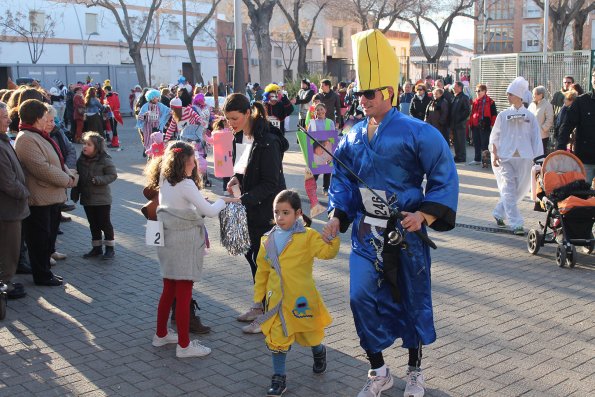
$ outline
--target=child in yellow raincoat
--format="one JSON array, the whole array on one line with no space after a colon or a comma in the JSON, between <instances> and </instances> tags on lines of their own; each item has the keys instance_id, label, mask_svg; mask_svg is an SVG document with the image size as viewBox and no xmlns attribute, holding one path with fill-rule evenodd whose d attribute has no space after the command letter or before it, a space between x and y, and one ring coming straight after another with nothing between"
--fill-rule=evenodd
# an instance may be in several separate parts
<instances>
[{"instance_id":1,"label":"child in yellow raincoat","mask_svg":"<svg viewBox=\"0 0 595 397\"><path fill-rule=\"evenodd\" d=\"M255 277L254 296L254 303L265 302L264 314L256 320L260 324L267 346L272 352L274 374L267 396L281 396L286 389L286 380L285 363L286 355L294 342L311 347L314 361L313 372L319 374L326 370L326 348L321 343L324 337L324 328L331 324L332 319L325 306L322 298L316 288L312 273L314 258L331 259L337 255L340 241L337 236L329 243L324 242L320 234L315 230L304 226L300 218L301 216L308 227L312 221L302 213L300 197L296 191L284 190L276 196L273 205L276 226L261 239L261 247L257 259L258 269Z\"/></svg>"}]
</instances>

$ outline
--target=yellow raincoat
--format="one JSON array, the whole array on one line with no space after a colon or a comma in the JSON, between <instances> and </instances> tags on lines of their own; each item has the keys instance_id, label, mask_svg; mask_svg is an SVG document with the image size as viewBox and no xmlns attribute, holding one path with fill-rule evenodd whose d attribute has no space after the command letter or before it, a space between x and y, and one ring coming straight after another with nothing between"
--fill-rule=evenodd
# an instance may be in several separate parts
<instances>
[{"instance_id":1,"label":"yellow raincoat","mask_svg":"<svg viewBox=\"0 0 595 397\"><path fill-rule=\"evenodd\" d=\"M314 258L333 259L339 251L340 239L336 238L329 244L323 241L322 236L314 229L302 227L293 233L282 252L276 256L271 232L262 237L257 261L258 269L255 277L254 302L259 303L265 299L265 312L261 326L268 348L275 352L287 352L295 340L303 346L315 346L321 343L324 336L324 328L331 324L332 319L325 306L322 298L316 288L313 276L313 268ZM281 277L276 269L275 262L279 265ZM279 310L275 313L271 312L278 306Z\"/></svg>"}]
</instances>

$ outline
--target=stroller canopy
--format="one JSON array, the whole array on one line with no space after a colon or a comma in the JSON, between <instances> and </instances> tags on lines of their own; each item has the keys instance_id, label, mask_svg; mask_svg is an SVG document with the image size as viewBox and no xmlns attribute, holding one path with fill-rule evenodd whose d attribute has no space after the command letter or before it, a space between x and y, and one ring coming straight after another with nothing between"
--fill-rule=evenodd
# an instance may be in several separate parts
<instances>
[{"instance_id":1,"label":"stroller canopy","mask_svg":"<svg viewBox=\"0 0 595 397\"><path fill-rule=\"evenodd\" d=\"M546 195L549 195L553 190L578 180L585 180L586 174L584 167L580 159L570 152L559 150L548 155L544 161L541 170L541 174L543 185Z\"/></svg>"}]
</instances>

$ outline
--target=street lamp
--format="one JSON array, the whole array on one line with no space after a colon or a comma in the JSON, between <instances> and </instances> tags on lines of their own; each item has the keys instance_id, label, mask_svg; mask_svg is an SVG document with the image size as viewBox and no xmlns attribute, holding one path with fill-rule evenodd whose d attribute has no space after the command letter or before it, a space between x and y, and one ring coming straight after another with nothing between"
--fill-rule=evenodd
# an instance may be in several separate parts
<instances>
[{"instance_id":1,"label":"street lamp","mask_svg":"<svg viewBox=\"0 0 595 397\"><path fill-rule=\"evenodd\" d=\"M86 58L88 43L89 45L90 37L92 36L96 36L100 35L96 32L90 32L86 40L83 40L83 44L82 42L83 48L83 54L84 64L87 64Z\"/></svg>"}]
</instances>

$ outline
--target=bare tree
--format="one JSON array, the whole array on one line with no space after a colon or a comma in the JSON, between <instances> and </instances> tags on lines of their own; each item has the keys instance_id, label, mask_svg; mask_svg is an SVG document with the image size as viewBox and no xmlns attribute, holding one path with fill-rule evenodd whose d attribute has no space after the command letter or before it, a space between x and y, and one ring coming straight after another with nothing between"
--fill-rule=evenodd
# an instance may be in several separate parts
<instances>
[{"instance_id":1,"label":"bare tree","mask_svg":"<svg viewBox=\"0 0 595 397\"><path fill-rule=\"evenodd\" d=\"M272 46L270 36L270 22L272 17L273 11L279 0L242 0L248 9L248 13L250 20L250 26L258 51L260 79L261 83L270 82L272 78L271 67L271 58Z\"/></svg>"},{"instance_id":2,"label":"bare tree","mask_svg":"<svg viewBox=\"0 0 595 397\"><path fill-rule=\"evenodd\" d=\"M152 79L152 66L154 58L157 40L161 33L165 24L171 20L171 16L166 15L161 17L157 24L151 26L150 31L145 40L144 45L147 60L148 72L148 82L149 86L153 86ZM139 24L145 24L144 18Z\"/></svg>"},{"instance_id":3,"label":"bare tree","mask_svg":"<svg viewBox=\"0 0 595 397\"><path fill-rule=\"evenodd\" d=\"M197 60L194 50L194 41L199 32L200 32L213 16L217 7L222 0L211 0L211 7L208 13L200 18L197 18L191 22L187 10L187 0L182 0L182 19L184 43L185 43L191 63L193 71L193 82L204 84L204 82L200 68L200 65Z\"/></svg>"},{"instance_id":4,"label":"bare tree","mask_svg":"<svg viewBox=\"0 0 595 397\"><path fill-rule=\"evenodd\" d=\"M234 36L225 36L223 41L221 37L217 38L217 32L213 29L204 29L204 33L210 37L216 44L218 49L219 58L223 60L225 67L226 74L228 69L228 68L232 63L234 55Z\"/></svg>"},{"instance_id":5,"label":"bare tree","mask_svg":"<svg viewBox=\"0 0 595 397\"><path fill-rule=\"evenodd\" d=\"M582 49L582 27L586 21L586 17L591 11L595 10L595 3L591 0L550 0L549 5L549 15L553 26L552 33L552 51L560 51L564 50L564 42L567 29L572 21L575 21L575 25L580 23L580 37L576 37L577 32L575 28L575 34L574 43L575 49ZM544 0L534 0L537 5L543 10L544 8ZM580 48L576 47L578 43L577 40L580 40ZM547 48L547 43L544 43L544 48Z\"/></svg>"},{"instance_id":6,"label":"bare tree","mask_svg":"<svg viewBox=\"0 0 595 397\"><path fill-rule=\"evenodd\" d=\"M33 9L29 10L28 15L21 11L12 12L9 8L0 19L0 26L2 29L3 39L9 41L15 41L13 34L22 37L26 41L32 63L36 65L43 53L46 39L55 35L54 29L56 25L56 18L51 14L46 14L43 10Z\"/></svg>"},{"instance_id":7,"label":"bare tree","mask_svg":"<svg viewBox=\"0 0 595 397\"><path fill-rule=\"evenodd\" d=\"M144 25L137 27L138 23L134 23L129 13L129 8L125 0L75 0L76 3L85 5L88 7L101 7L111 11L122 34L128 45L128 52L134 63L137 75L138 81L141 86L147 86L147 80L142 58L141 51L149 33L150 28L153 21L153 17L157 9L161 7L163 0L149 0L151 4L147 6L148 10L145 17L142 18ZM133 5L130 10L137 9Z\"/></svg>"},{"instance_id":8,"label":"bare tree","mask_svg":"<svg viewBox=\"0 0 595 397\"><path fill-rule=\"evenodd\" d=\"M332 16L339 15L344 16L349 20L360 24L362 30L375 29L379 29L382 21L385 25L381 30L385 33L390 29L397 19L398 16L409 6L411 2L406 0L328 0L327 14Z\"/></svg>"},{"instance_id":9,"label":"bare tree","mask_svg":"<svg viewBox=\"0 0 595 397\"><path fill-rule=\"evenodd\" d=\"M298 67L297 71L299 77L308 74L306 59L307 46L311 40L316 22L320 14L327 5L327 0L285 0L279 2L279 6L282 12L285 16L287 20L294 37L298 52ZM317 9L311 21L300 21L300 12L306 5L313 5Z\"/></svg>"},{"instance_id":10,"label":"bare tree","mask_svg":"<svg viewBox=\"0 0 595 397\"><path fill-rule=\"evenodd\" d=\"M409 7L398 15L397 19L401 20L409 24L415 31L419 39L422 51L428 63L435 64L441 57L445 48L455 17L464 17L477 19L477 16L469 13L475 5L475 0L449 0L433 2L428 2L424 0L416 0L411 2ZM430 54L426 39L422 33L422 24L429 25L435 30L438 40L435 54Z\"/></svg>"},{"instance_id":11,"label":"bare tree","mask_svg":"<svg viewBox=\"0 0 595 397\"><path fill-rule=\"evenodd\" d=\"M276 47L280 49L282 61L284 66L284 80L289 80L293 78L292 67L293 62L297 51L299 46L297 42L294 39L293 34L281 28L277 32L273 32L272 36L271 41Z\"/></svg>"}]
</instances>

